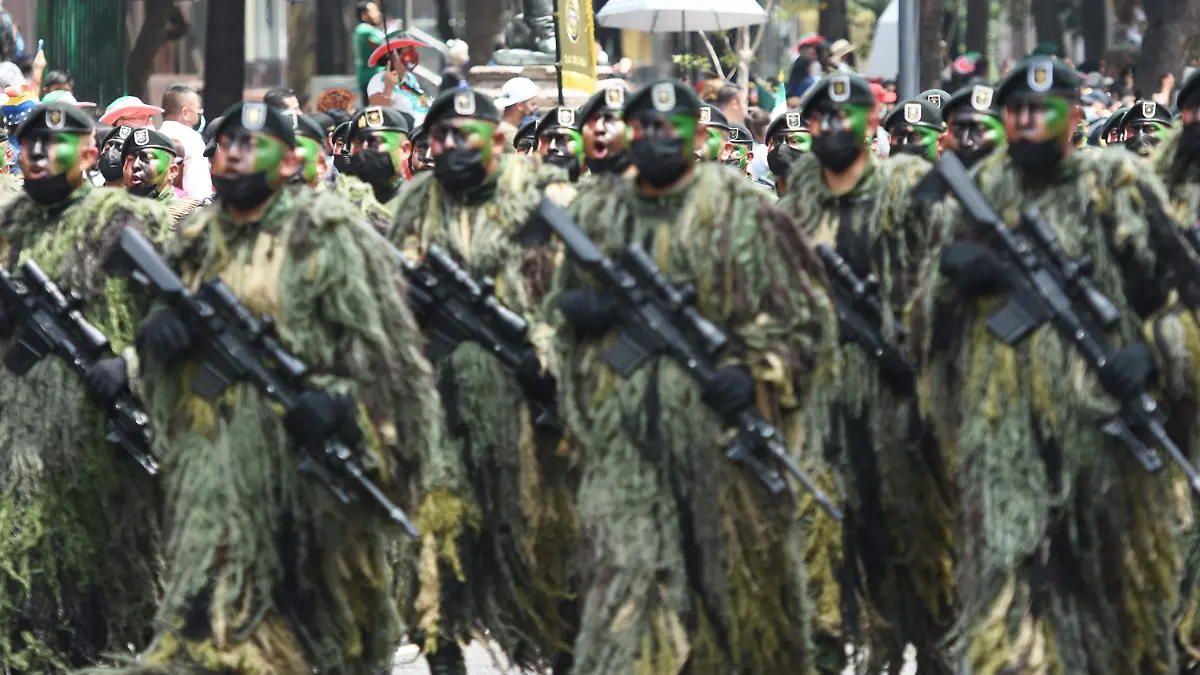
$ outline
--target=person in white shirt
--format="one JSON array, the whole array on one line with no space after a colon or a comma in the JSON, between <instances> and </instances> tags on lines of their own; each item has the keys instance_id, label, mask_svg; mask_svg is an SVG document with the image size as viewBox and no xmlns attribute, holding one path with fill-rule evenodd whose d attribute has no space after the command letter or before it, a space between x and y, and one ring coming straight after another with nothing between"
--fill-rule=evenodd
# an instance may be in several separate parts
<instances>
[{"instance_id":1,"label":"person in white shirt","mask_svg":"<svg viewBox=\"0 0 1200 675\"><path fill-rule=\"evenodd\" d=\"M182 189L187 197L199 200L207 198L213 192L209 161L204 155L205 141L201 133L205 124L201 98L195 89L185 85L177 84L169 87L162 97L163 122L159 130L180 144L184 150Z\"/></svg>"}]
</instances>

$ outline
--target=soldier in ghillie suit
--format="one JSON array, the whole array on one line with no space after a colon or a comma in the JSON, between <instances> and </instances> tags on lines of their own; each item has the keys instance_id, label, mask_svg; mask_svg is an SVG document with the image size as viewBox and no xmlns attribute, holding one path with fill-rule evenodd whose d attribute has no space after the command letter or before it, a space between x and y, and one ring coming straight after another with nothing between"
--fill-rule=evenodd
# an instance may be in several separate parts
<instances>
[{"instance_id":1,"label":"soldier in ghillie suit","mask_svg":"<svg viewBox=\"0 0 1200 675\"><path fill-rule=\"evenodd\" d=\"M530 347L518 372L514 372L482 347L468 341L434 364L449 426L448 451L421 464L422 499L416 522L422 533L421 549L404 581L403 610L424 648L434 674L465 673L461 646L487 629L487 637L513 662L530 668L554 660L570 643L569 629L560 618L567 561L575 546L573 507L564 472L558 467L557 442L548 443L534 426L524 395L554 386L544 374L540 355ZM523 227L551 184L563 179L563 171L532 158L504 152L499 112L490 98L473 90L464 88L445 91L431 105L426 122L435 169L416 176L399 194L391 239L415 261L435 244L457 259L478 283L494 282L496 299L527 319L535 343L545 341L537 307L548 286L551 260L545 251L523 248L520 239Z\"/></svg>"},{"instance_id":2,"label":"soldier in ghillie suit","mask_svg":"<svg viewBox=\"0 0 1200 675\"><path fill-rule=\"evenodd\" d=\"M1001 111L996 102L994 88L984 84L976 84L959 90L946 102L941 111L947 126L946 149L951 151L969 168L996 149L1006 145L1006 138Z\"/></svg>"},{"instance_id":3,"label":"soldier in ghillie suit","mask_svg":"<svg viewBox=\"0 0 1200 675\"><path fill-rule=\"evenodd\" d=\"M842 527L814 508L810 511L809 585L816 602L816 620L823 672L840 673L845 641L865 646L874 667L899 668L906 643L916 645L920 672L940 672L937 643L950 622L952 505L947 499L947 474L920 419L913 384L856 343L840 346L845 365L839 397L832 410L811 412L833 416L832 424L810 425L807 439L814 472L829 473L840 467L847 511ZM894 330L915 287L919 265L937 239L928 209L909 198L909 191L931 167L927 155L902 154L880 161L868 147L880 123L870 84L855 75L837 74L818 82L800 112L811 128L811 152L800 155L788 173L788 191L778 203L815 242L831 246L861 280L873 275L879 282L878 301L883 309L882 337L894 347L902 346L904 337ZM941 127L940 113L925 100L911 100L908 116L901 105L897 125L931 132L917 147L927 154Z\"/></svg>"},{"instance_id":4,"label":"soldier in ghillie suit","mask_svg":"<svg viewBox=\"0 0 1200 675\"><path fill-rule=\"evenodd\" d=\"M591 183L603 180L614 180L630 171L632 157L625 137L626 127L622 117L626 99L626 92L623 86L614 86L601 89L589 99L581 109L578 118L582 137L585 165L588 171L578 186L583 191Z\"/></svg>"},{"instance_id":5,"label":"soldier in ghillie suit","mask_svg":"<svg viewBox=\"0 0 1200 675\"><path fill-rule=\"evenodd\" d=\"M578 182L585 163L584 142L579 129L579 123L575 108L555 107L544 113L537 126L536 133L539 153L544 163L561 168L567 173L568 180L572 183Z\"/></svg>"},{"instance_id":6,"label":"soldier in ghillie suit","mask_svg":"<svg viewBox=\"0 0 1200 675\"><path fill-rule=\"evenodd\" d=\"M301 163L300 170L292 181L313 188L321 187L322 178L327 172L326 156L324 151L325 133L318 121L311 116L291 112L285 114L292 121L296 142L296 151Z\"/></svg>"},{"instance_id":7,"label":"soldier in ghillie suit","mask_svg":"<svg viewBox=\"0 0 1200 675\"><path fill-rule=\"evenodd\" d=\"M433 163L430 151L430 142L424 126L417 126L412 132L410 138L412 145L412 151L409 156L409 170L411 176L426 171L432 171Z\"/></svg>"},{"instance_id":8,"label":"soldier in ghillie suit","mask_svg":"<svg viewBox=\"0 0 1200 675\"><path fill-rule=\"evenodd\" d=\"M724 459L725 423L753 406L781 428L787 428L812 392L833 389L836 328L820 265L793 221L767 203L768 195L719 164L696 161L702 103L685 84L662 80L630 97L625 112L637 176L605 187L605 195L584 194L570 207L581 228L613 259L619 259L629 243L642 243L668 278L691 281L698 290L697 310L707 319L730 330L731 344L713 387L702 392L684 368L665 356L655 356L626 380L600 358L618 331L612 298L568 262L556 270L554 293L546 305L556 309L555 357L563 414L582 449L583 473L578 499L583 536L581 632L574 645L575 674L648 673L726 674L810 673L813 669L804 582L803 545L793 494L770 495L754 473Z\"/></svg>"},{"instance_id":9,"label":"soldier in ghillie suit","mask_svg":"<svg viewBox=\"0 0 1200 675\"><path fill-rule=\"evenodd\" d=\"M722 160L728 142L730 125L723 112L718 107L705 105L701 108L699 136L701 140L697 145L695 153L699 161L717 162Z\"/></svg>"},{"instance_id":10,"label":"soldier in ghillie suit","mask_svg":"<svg viewBox=\"0 0 1200 675\"><path fill-rule=\"evenodd\" d=\"M286 418L252 382L236 382L213 403L187 385L207 351L173 309L161 306L150 313L139 333L146 401L164 466L168 580L156 621L160 629L151 647L119 673L134 674L292 675L311 672L376 675L389 665L401 635L387 554L397 534L369 498L343 505L322 482L300 471L301 446L314 446L335 435L357 454L369 477L403 507L413 466L440 443L436 391L395 262L364 225L350 217L343 201L326 192L285 188L300 168L291 121L277 110L254 102L235 104L222 119L212 165L217 202L192 214L166 248L184 283L194 288L217 276L252 314L270 316L276 323L282 346L308 365L307 386Z\"/></svg>"},{"instance_id":11,"label":"soldier in ghillie suit","mask_svg":"<svg viewBox=\"0 0 1200 675\"><path fill-rule=\"evenodd\" d=\"M905 154L926 158L931 162L936 160L942 148L941 138L945 128L940 109L925 99L917 98L900 102L884 120L883 125L890 138L889 158Z\"/></svg>"},{"instance_id":12,"label":"soldier in ghillie suit","mask_svg":"<svg viewBox=\"0 0 1200 675\"><path fill-rule=\"evenodd\" d=\"M174 182L181 169L181 160L177 157L174 141L164 134L153 129L135 129L126 139L121 150L124 166L124 177L123 182L126 191L135 196L153 199L166 207L170 214L172 223L176 223L201 204L198 200L179 197L174 192Z\"/></svg>"},{"instance_id":13,"label":"soldier in ghillie suit","mask_svg":"<svg viewBox=\"0 0 1200 675\"><path fill-rule=\"evenodd\" d=\"M356 177L371 187L370 201L365 193L361 194L362 199L354 204L374 223L376 219L372 211L383 211L385 221L390 221L397 203L400 190L409 176L408 160L413 146L408 138L409 124L399 111L387 107L371 106L361 110L352 118L349 135L351 159L346 172ZM380 224L381 229L386 231L388 225Z\"/></svg>"},{"instance_id":14,"label":"soldier in ghillie suit","mask_svg":"<svg viewBox=\"0 0 1200 675\"><path fill-rule=\"evenodd\" d=\"M157 491L154 479L120 449L106 441L105 414L89 400L89 393L101 400L127 387L132 371L120 357L102 362L87 374L94 385L90 390L66 365L50 355L21 378L6 372L0 379L0 527L0 664L6 672L30 675L62 672L99 663L102 654L146 645L156 600L158 537ZM98 156L90 118L70 104L49 104L36 108L16 131L23 148L20 160L25 179L23 192L6 200L0 210L0 262L16 277L19 263L32 260L60 284L78 293L84 300L83 314L108 337L117 352L132 345L137 311L124 280L108 279L101 271L101 263L123 227L134 227L155 238L170 222L161 205L114 190L94 187L84 176ZM0 352L14 346L10 311L0 306Z\"/></svg>"},{"instance_id":15,"label":"soldier in ghillie suit","mask_svg":"<svg viewBox=\"0 0 1200 675\"><path fill-rule=\"evenodd\" d=\"M1073 345L1047 323L1012 347L993 337L985 324L1012 294L1005 259L978 236L954 207L947 211L944 247L913 304L912 339L923 359L921 397L944 445L954 449L956 491L959 496L955 578L959 618L950 643L956 672L983 675L1014 672L1106 675L1174 672L1172 613L1178 591L1178 557L1171 509L1161 479L1146 472L1129 451L1101 430L1118 405L1104 390L1126 397L1140 389L1149 373L1147 347L1139 340L1141 320L1162 308L1168 290L1157 269L1170 223L1163 187L1138 157L1121 151L1077 153L1069 138L1080 116L1078 75L1061 61L1036 56L1017 65L996 89L997 102L1003 109L1009 147L982 160L973 173L980 190L1006 222L1014 225L1024 210L1038 207L1069 258L1085 255L1095 262L1090 282L1113 303L1121 316L1110 336L1123 347L1108 359L1099 380L1087 370Z\"/></svg>"},{"instance_id":16,"label":"soldier in ghillie suit","mask_svg":"<svg viewBox=\"0 0 1200 675\"><path fill-rule=\"evenodd\" d=\"M1152 100L1140 100L1135 102L1122 118L1120 124L1125 140L1125 148L1143 157L1147 157L1151 155L1155 147L1161 143L1163 138L1172 128L1173 114L1168 106L1160 105Z\"/></svg>"},{"instance_id":17,"label":"soldier in ghillie suit","mask_svg":"<svg viewBox=\"0 0 1200 675\"><path fill-rule=\"evenodd\" d=\"M767 161L770 174L768 180L772 182L777 195L781 196L787 192L787 176L791 167L800 156L811 151L811 133L806 122L799 111L787 111L772 121L766 131Z\"/></svg>"}]
</instances>

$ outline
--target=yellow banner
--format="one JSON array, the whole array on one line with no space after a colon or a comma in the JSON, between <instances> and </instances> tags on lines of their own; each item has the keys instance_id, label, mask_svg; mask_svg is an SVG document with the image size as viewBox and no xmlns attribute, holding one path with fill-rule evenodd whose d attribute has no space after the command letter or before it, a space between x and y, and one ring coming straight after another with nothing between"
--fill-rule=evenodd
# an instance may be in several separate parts
<instances>
[{"instance_id":1,"label":"yellow banner","mask_svg":"<svg viewBox=\"0 0 1200 675\"><path fill-rule=\"evenodd\" d=\"M561 47L561 61L563 88L591 94L595 92L597 84L596 59L594 48L594 16L591 0L557 0L558 8L557 24L558 28L558 42Z\"/></svg>"}]
</instances>

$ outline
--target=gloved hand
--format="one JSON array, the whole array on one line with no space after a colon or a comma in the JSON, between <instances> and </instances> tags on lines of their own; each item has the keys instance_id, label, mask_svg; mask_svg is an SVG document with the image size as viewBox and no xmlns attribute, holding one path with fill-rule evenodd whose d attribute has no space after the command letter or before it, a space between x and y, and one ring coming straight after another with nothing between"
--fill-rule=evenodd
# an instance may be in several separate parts
<instances>
[{"instance_id":1,"label":"gloved hand","mask_svg":"<svg viewBox=\"0 0 1200 675\"><path fill-rule=\"evenodd\" d=\"M1010 285L1004 265L998 254L988 246L977 242L959 241L951 244L942 252L940 262L940 271L950 279L961 292L970 297L1001 293L1009 290Z\"/></svg>"},{"instance_id":2,"label":"gloved hand","mask_svg":"<svg viewBox=\"0 0 1200 675\"><path fill-rule=\"evenodd\" d=\"M719 369L716 377L702 397L708 404L730 424L736 420L736 415L754 404L754 382L747 368L740 366L727 366Z\"/></svg>"},{"instance_id":3,"label":"gloved hand","mask_svg":"<svg viewBox=\"0 0 1200 675\"><path fill-rule=\"evenodd\" d=\"M180 318L170 308L159 308L152 313L142 325L137 342L153 357L165 363L171 363L191 350L193 344L191 334Z\"/></svg>"},{"instance_id":4,"label":"gloved hand","mask_svg":"<svg viewBox=\"0 0 1200 675\"><path fill-rule=\"evenodd\" d=\"M552 376L542 368L541 362L535 349L531 347L524 352L520 366L516 370L517 379L526 395L531 401L554 401L556 394L556 385Z\"/></svg>"},{"instance_id":5,"label":"gloved hand","mask_svg":"<svg viewBox=\"0 0 1200 675\"><path fill-rule=\"evenodd\" d=\"M107 404L118 396L128 385L128 375L127 366L124 359L120 357L116 357L99 361L86 371L84 378L87 391L93 400L100 405Z\"/></svg>"},{"instance_id":6,"label":"gloved hand","mask_svg":"<svg viewBox=\"0 0 1200 675\"><path fill-rule=\"evenodd\" d=\"M567 322L571 324L580 336L594 336L603 332L612 326L615 321L615 300L595 289L586 287L565 292L558 298L557 305Z\"/></svg>"},{"instance_id":7,"label":"gloved hand","mask_svg":"<svg viewBox=\"0 0 1200 675\"><path fill-rule=\"evenodd\" d=\"M6 339L11 338L14 334L15 328L11 323L11 321L2 304L0 304L0 339Z\"/></svg>"},{"instance_id":8,"label":"gloved hand","mask_svg":"<svg viewBox=\"0 0 1200 675\"><path fill-rule=\"evenodd\" d=\"M1157 370L1153 354L1146 344L1139 342L1117 349L1099 371L1101 381L1107 390L1115 397L1123 401L1144 392L1147 383Z\"/></svg>"},{"instance_id":9,"label":"gloved hand","mask_svg":"<svg viewBox=\"0 0 1200 675\"><path fill-rule=\"evenodd\" d=\"M285 416L284 423L289 432L298 443L310 447L320 447L328 439L336 437L350 447L356 447L362 440L362 433L357 423L357 410L352 398L332 394L322 390L307 390L300 394L294 408Z\"/></svg>"}]
</instances>

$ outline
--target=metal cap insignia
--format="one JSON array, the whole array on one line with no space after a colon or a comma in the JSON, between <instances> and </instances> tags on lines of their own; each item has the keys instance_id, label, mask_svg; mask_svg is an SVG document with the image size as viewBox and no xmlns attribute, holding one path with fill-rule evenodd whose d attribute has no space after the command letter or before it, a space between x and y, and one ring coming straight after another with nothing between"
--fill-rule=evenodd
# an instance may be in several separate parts
<instances>
[{"instance_id":1,"label":"metal cap insignia","mask_svg":"<svg viewBox=\"0 0 1200 675\"><path fill-rule=\"evenodd\" d=\"M566 127L573 127L575 123L575 110L570 108L559 108L557 112L557 121L559 126Z\"/></svg>"},{"instance_id":2,"label":"metal cap insignia","mask_svg":"<svg viewBox=\"0 0 1200 675\"><path fill-rule=\"evenodd\" d=\"M117 134L120 139L123 140L127 139L133 131L131 127L126 126L122 126L118 128L118 132Z\"/></svg>"},{"instance_id":3,"label":"metal cap insignia","mask_svg":"<svg viewBox=\"0 0 1200 675\"><path fill-rule=\"evenodd\" d=\"M1155 117L1157 106L1155 101L1142 101L1142 113L1144 118L1151 119Z\"/></svg>"},{"instance_id":4,"label":"metal cap insignia","mask_svg":"<svg viewBox=\"0 0 1200 675\"><path fill-rule=\"evenodd\" d=\"M730 141L735 141L740 140L740 134L738 128L730 128L728 133L728 137Z\"/></svg>"},{"instance_id":5,"label":"metal cap insignia","mask_svg":"<svg viewBox=\"0 0 1200 675\"><path fill-rule=\"evenodd\" d=\"M605 99L606 104L611 108L623 108L625 104L625 91L623 87L617 86L610 87L606 90Z\"/></svg>"},{"instance_id":6,"label":"metal cap insignia","mask_svg":"<svg viewBox=\"0 0 1200 675\"><path fill-rule=\"evenodd\" d=\"M828 87L828 94L830 99L834 102L845 102L850 98L851 88L849 77L845 75L837 75L831 77Z\"/></svg>"},{"instance_id":7,"label":"metal cap insignia","mask_svg":"<svg viewBox=\"0 0 1200 675\"><path fill-rule=\"evenodd\" d=\"M1053 85L1053 64L1049 59L1045 59L1032 63L1029 67L1027 73L1027 82L1030 89L1035 92L1039 93L1043 93L1051 89Z\"/></svg>"},{"instance_id":8,"label":"metal cap insignia","mask_svg":"<svg viewBox=\"0 0 1200 675\"><path fill-rule=\"evenodd\" d=\"M65 119L62 110L51 110L47 112L46 120L46 124L49 129L54 130L62 130L65 126Z\"/></svg>"},{"instance_id":9,"label":"metal cap insignia","mask_svg":"<svg viewBox=\"0 0 1200 675\"><path fill-rule=\"evenodd\" d=\"M986 111L991 107L994 94L994 90L990 87L982 85L975 85L973 89L971 101L974 108L981 111Z\"/></svg>"},{"instance_id":10,"label":"metal cap insignia","mask_svg":"<svg viewBox=\"0 0 1200 675\"><path fill-rule=\"evenodd\" d=\"M789 130L797 130L801 128L801 117L799 112L787 112L786 114L785 123Z\"/></svg>"},{"instance_id":11,"label":"metal cap insignia","mask_svg":"<svg viewBox=\"0 0 1200 675\"><path fill-rule=\"evenodd\" d=\"M383 117L382 110L376 108L367 110L365 117L368 125L372 127L378 127L383 126Z\"/></svg>"},{"instance_id":12,"label":"metal cap insignia","mask_svg":"<svg viewBox=\"0 0 1200 675\"><path fill-rule=\"evenodd\" d=\"M136 145L143 146L149 143L149 137L148 130L144 129L138 129L134 134L134 141Z\"/></svg>"},{"instance_id":13,"label":"metal cap insignia","mask_svg":"<svg viewBox=\"0 0 1200 675\"><path fill-rule=\"evenodd\" d=\"M242 126L250 131L258 131L262 129L266 119L266 107L265 103L249 102L244 104L241 118Z\"/></svg>"},{"instance_id":14,"label":"metal cap insignia","mask_svg":"<svg viewBox=\"0 0 1200 675\"><path fill-rule=\"evenodd\" d=\"M920 103L906 103L904 107L904 118L906 122L913 123L917 123L921 121L922 117L922 109Z\"/></svg>"},{"instance_id":15,"label":"metal cap insignia","mask_svg":"<svg viewBox=\"0 0 1200 675\"><path fill-rule=\"evenodd\" d=\"M474 93L470 91L465 91L456 94L454 100L454 109L457 114L463 116L471 116L475 114L476 110L476 103Z\"/></svg>"},{"instance_id":16,"label":"metal cap insignia","mask_svg":"<svg viewBox=\"0 0 1200 675\"><path fill-rule=\"evenodd\" d=\"M668 112L672 110L676 107L676 96L673 83L669 82L661 82L654 85L651 92L652 103L655 109L661 112Z\"/></svg>"},{"instance_id":17,"label":"metal cap insignia","mask_svg":"<svg viewBox=\"0 0 1200 675\"><path fill-rule=\"evenodd\" d=\"M703 124L707 124L711 122L711 108L707 106L700 108L700 113L699 122Z\"/></svg>"},{"instance_id":18,"label":"metal cap insignia","mask_svg":"<svg viewBox=\"0 0 1200 675\"><path fill-rule=\"evenodd\" d=\"M929 94L926 99L935 107L940 109L942 106L942 98L940 94Z\"/></svg>"}]
</instances>

